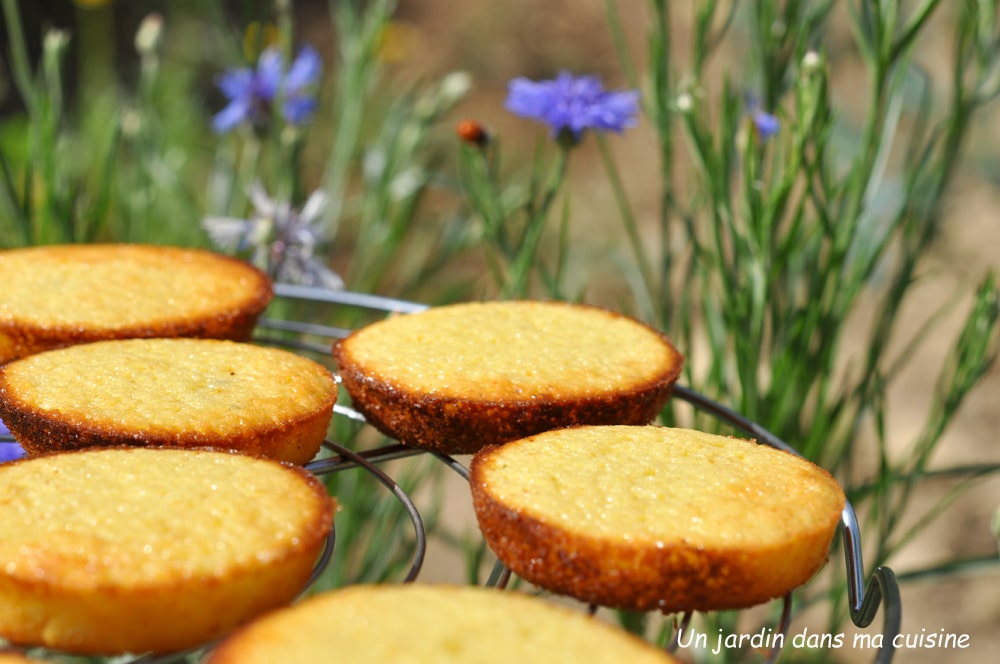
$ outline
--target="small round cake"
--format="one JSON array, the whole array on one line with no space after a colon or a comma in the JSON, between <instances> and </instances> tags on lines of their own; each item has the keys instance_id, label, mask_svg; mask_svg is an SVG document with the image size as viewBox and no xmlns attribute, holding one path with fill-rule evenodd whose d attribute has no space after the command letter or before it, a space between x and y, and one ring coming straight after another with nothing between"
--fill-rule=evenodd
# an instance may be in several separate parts
<instances>
[{"instance_id":1,"label":"small round cake","mask_svg":"<svg viewBox=\"0 0 1000 664\"><path fill-rule=\"evenodd\" d=\"M748 441L689 430L652 426L572 427L481 450L471 461L470 481L477 520L489 546L511 571L540 587L593 604L631 610L673 612L742 609L779 597L808 581L824 564L846 501L842 488L826 471L795 455Z\"/></svg>"},{"instance_id":2,"label":"small round cake","mask_svg":"<svg viewBox=\"0 0 1000 664\"><path fill-rule=\"evenodd\" d=\"M471 453L488 444L497 444L550 429L581 424L647 424L655 420L670 394L684 359L663 334L634 319L595 307L555 302L517 301L457 304L385 319L360 329L333 347L343 385L357 410L380 431L407 444L446 453Z\"/></svg>"},{"instance_id":3,"label":"small round cake","mask_svg":"<svg viewBox=\"0 0 1000 664\"><path fill-rule=\"evenodd\" d=\"M226 639L207 659L205 664L272 664L279 661L300 664L323 664L334 661L371 663L430 662L437 664L552 664L585 662L595 664L666 664L676 661L662 651L607 623L522 593L475 587L410 584L403 585L355 586L314 597L253 622Z\"/></svg>"},{"instance_id":4,"label":"small round cake","mask_svg":"<svg viewBox=\"0 0 1000 664\"><path fill-rule=\"evenodd\" d=\"M22 460L0 465L0 617L0 638L24 646L40 646L77 654L163 653L194 647L221 636L259 614L289 603L303 590L332 525L334 503L320 481L300 467L229 452L160 448L101 448Z\"/></svg>"},{"instance_id":5,"label":"small round cake","mask_svg":"<svg viewBox=\"0 0 1000 664\"><path fill-rule=\"evenodd\" d=\"M42 660L33 659L19 653L11 651L0 651L0 664L43 664Z\"/></svg>"},{"instance_id":6,"label":"small round cake","mask_svg":"<svg viewBox=\"0 0 1000 664\"><path fill-rule=\"evenodd\" d=\"M181 339L133 339L96 342L37 353L0 367L0 417L29 455L96 446L138 445L200 447L219 447L304 465L316 455L326 435L337 396L337 385L330 370L314 361L284 350L225 340Z\"/></svg>"},{"instance_id":7,"label":"small round cake","mask_svg":"<svg viewBox=\"0 0 1000 664\"><path fill-rule=\"evenodd\" d=\"M201 250L134 244L82 244L41 246L0 251L0 360L0 364L40 351L96 340L141 337L197 337L248 340L259 316L273 297L271 282L264 273L243 261Z\"/></svg>"}]
</instances>

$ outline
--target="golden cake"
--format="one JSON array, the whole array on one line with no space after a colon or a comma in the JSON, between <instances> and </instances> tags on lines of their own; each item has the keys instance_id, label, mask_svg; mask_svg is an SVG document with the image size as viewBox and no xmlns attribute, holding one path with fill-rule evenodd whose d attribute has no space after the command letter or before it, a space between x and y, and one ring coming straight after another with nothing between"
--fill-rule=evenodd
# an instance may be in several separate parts
<instances>
[{"instance_id":1,"label":"golden cake","mask_svg":"<svg viewBox=\"0 0 1000 664\"><path fill-rule=\"evenodd\" d=\"M595 664L666 664L676 661L664 652L615 627L588 616L523 593L475 587L410 584L404 585L356 586L316 596L257 620L228 637L207 659L205 664L272 664L276 662L294 662L298 664L325 664L329 662L468 664L564 664L585 662Z\"/></svg>"},{"instance_id":2,"label":"golden cake","mask_svg":"<svg viewBox=\"0 0 1000 664\"><path fill-rule=\"evenodd\" d=\"M197 337L245 340L250 336L258 318L273 296L272 285L265 274L243 261L201 250L134 244L83 244L79 245L56 245L0 250L0 358L0 364L46 349L105 339L141 337Z\"/></svg>"},{"instance_id":3,"label":"golden cake","mask_svg":"<svg viewBox=\"0 0 1000 664\"><path fill-rule=\"evenodd\" d=\"M556 430L481 451L471 460L470 482L477 519L489 547L512 572L540 587L598 605L632 610L673 612L741 609L781 596L809 580L825 563L846 499L840 486L826 471L793 454L743 440L689 430L652 426L611 426Z\"/></svg>"},{"instance_id":4,"label":"golden cake","mask_svg":"<svg viewBox=\"0 0 1000 664\"><path fill-rule=\"evenodd\" d=\"M554 302L516 301L449 305L385 319L359 329L333 346L341 380L355 407L380 431L405 443L450 454L474 452L485 445L504 442L554 428L583 424L646 424L654 421L669 396L684 359L663 334L631 318L595 307Z\"/></svg>"},{"instance_id":5,"label":"golden cake","mask_svg":"<svg viewBox=\"0 0 1000 664\"><path fill-rule=\"evenodd\" d=\"M0 617L0 637L19 645L41 646L77 654L160 653L195 647L224 634L259 614L289 603L304 589L332 525L334 504L320 481L298 466L227 452L170 448L129 448L90 449L0 464Z\"/></svg>"},{"instance_id":6,"label":"golden cake","mask_svg":"<svg viewBox=\"0 0 1000 664\"><path fill-rule=\"evenodd\" d=\"M11 651L0 651L0 664L41 664L41 660L33 659L19 653Z\"/></svg>"},{"instance_id":7,"label":"golden cake","mask_svg":"<svg viewBox=\"0 0 1000 664\"><path fill-rule=\"evenodd\" d=\"M218 447L303 464L313 459L326 436L338 390L332 372L317 362L284 350L225 340L180 338L176 339L132 339L95 342L37 353L0 367L0 417L29 455L95 446L137 445Z\"/></svg>"}]
</instances>

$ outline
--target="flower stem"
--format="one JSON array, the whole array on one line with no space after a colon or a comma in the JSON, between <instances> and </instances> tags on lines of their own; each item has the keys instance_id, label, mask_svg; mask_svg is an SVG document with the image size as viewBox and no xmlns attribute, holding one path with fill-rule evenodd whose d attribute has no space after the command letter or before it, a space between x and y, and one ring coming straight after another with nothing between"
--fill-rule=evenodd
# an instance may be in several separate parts
<instances>
[{"instance_id":1,"label":"flower stem","mask_svg":"<svg viewBox=\"0 0 1000 664\"><path fill-rule=\"evenodd\" d=\"M533 210L526 229L522 237L510 269L510 279L503 288L502 297L509 298L522 298L527 296L529 288L529 281L543 230L548 214L565 178L569 153L573 146L560 141L551 178L539 206Z\"/></svg>"},{"instance_id":2,"label":"flower stem","mask_svg":"<svg viewBox=\"0 0 1000 664\"><path fill-rule=\"evenodd\" d=\"M34 116L38 104L29 57L23 31L18 2L14 0L3 0L3 13L7 28L7 37L9 41L9 54L11 71L15 84L30 115Z\"/></svg>"},{"instance_id":3,"label":"flower stem","mask_svg":"<svg viewBox=\"0 0 1000 664\"><path fill-rule=\"evenodd\" d=\"M601 158L614 194L616 205L624 225L626 233L637 263L643 284L645 298L650 304L656 300L655 294L656 286L652 269L644 249L637 222L609 147L606 136L601 131L596 133ZM652 316L653 311L647 313Z\"/></svg>"}]
</instances>

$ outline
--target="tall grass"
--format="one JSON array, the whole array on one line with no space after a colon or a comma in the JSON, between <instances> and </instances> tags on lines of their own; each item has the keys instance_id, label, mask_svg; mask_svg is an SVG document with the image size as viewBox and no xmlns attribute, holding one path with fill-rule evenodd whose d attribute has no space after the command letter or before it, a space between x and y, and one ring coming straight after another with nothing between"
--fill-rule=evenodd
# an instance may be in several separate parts
<instances>
[{"instance_id":1,"label":"tall grass","mask_svg":"<svg viewBox=\"0 0 1000 664\"><path fill-rule=\"evenodd\" d=\"M656 210L638 207L629 195L630 163L616 163L614 137L589 129L579 140L594 142L606 189L617 211L622 308L669 333L686 352L685 382L760 424L839 477L862 518L868 566L890 563L974 479L997 473L996 463L941 469L934 456L965 400L997 359L1000 305L995 273L987 272L917 329L908 328L903 313L918 295L974 125L1000 92L1000 47L995 3L979 0L785 1L605 2L606 23L624 82L640 92L656 165ZM555 141L540 127L534 153L512 153L501 135L462 144L450 132L453 110L470 88L469 75L459 71L438 80L402 81L382 60L396 7L392 1L329 2L330 42L312 45L325 55L316 111L307 123L288 122L276 110L223 136L211 132L211 117L223 104L212 77L236 67L253 67L269 35L290 61L299 45L292 4L284 0L251 17L259 28L231 24L213 2L205 15L179 4L145 22L137 35L133 79L99 66L71 99L66 86L69 45L95 24L94 15L79 24L80 34L49 30L38 59L29 54L16 0L2 0L12 82L24 110L0 119L0 245L7 247L58 242L141 241L210 246L203 217L254 218L250 189L256 182L289 210L300 210L314 190L325 192L327 204L314 220L316 254L353 289L437 302L480 296L584 299L594 283L569 272L607 239L570 241L577 213L567 171L583 153L578 142ZM893 440L886 397L920 349L940 341L939 324L960 318L919 431L910 441ZM383 490L352 476L331 481L358 511L341 518L343 551L406 527L401 517L385 513ZM834 563L833 574L803 589L799 606L823 606L831 631L846 622L845 580ZM393 578L405 556L359 545L360 559L337 562L344 575L330 583ZM923 38L947 33L948 80L939 80L920 63ZM901 578L939 578L996 562L992 551L971 561L945 560L929 569L905 570ZM913 517L913 497L927 481L951 477L955 492ZM854 100L839 99L833 87L839 66L863 72ZM663 421L715 429L712 418L668 408ZM353 326L361 320L332 313L275 308L273 315L312 316ZM333 434L352 445L358 432L345 422ZM245 257L273 239L263 234L241 248ZM757 123L764 111L781 125L773 135ZM635 11L643 11L644 35L628 29ZM213 46L201 54L189 48L192 35ZM719 625L732 628L737 617L721 615ZM110 53L81 54L107 64ZM435 481L421 469L411 482ZM830 43L845 25L848 39Z\"/></svg>"},{"instance_id":2,"label":"tall grass","mask_svg":"<svg viewBox=\"0 0 1000 664\"><path fill-rule=\"evenodd\" d=\"M973 480L998 471L995 463L936 471L930 461L962 402L997 357L1000 305L995 273L987 272L964 296L965 312L948 301L919 328L909 329L901 314L916 295L974 119L997 95L998 34L993 3L693 2L689 53L676 51L675 5L661 0L648 1L645 58L636 62L621 13L633 6L606 0L605 9L624 77L643 94L660 167L659 210L639 217L621 184L630 174L615 163L607 135L593 133L620 218L632 311L674 336L689 355L684 375L689 384L754 420L841 478L864 521L869 566L888 564ZM936 326L957 316L965 317L942 366L923 427L910 442L890 446L886 395L920 348L941 338ZM483 195L485 177L479 173L467 193L493 250L518 265L498 232L526 212L540 226L530 195L503 209L503 194ZM914 52L932 25L951 34L950 79L938 82L918 62ZM802 607L826 601L832 633L847 620L842 573L825 585L814 584L802 594ZM838 106L831 86L835 66L853 61L863 66L863 86L853 101L859 116ZM911 512L913 494L941 472L954 478L955 490L914 518ZM551 267L562 259L533 263L535 294L565 297ZM851 54L832 55L828 39L846 21L853 39ZM754 113L767 111L781 123L775 135L763 129ZM958 571L960 566L946 564L904 575L913 578ZM859 351L848 351L846 334L856 343L855 321L867 321ZM531 180L550 199L559 195L543 189L543 177L531 169ZM970 568L997 560L994 551L968 562ZM719 426L705 415L691 421L702 429ZM734 632L736 617L720 616L720 626ZM522 286L530 280L512 268ZM666 421L677 421L678 413L667 411Z\"/></svg>"}]
</instances>

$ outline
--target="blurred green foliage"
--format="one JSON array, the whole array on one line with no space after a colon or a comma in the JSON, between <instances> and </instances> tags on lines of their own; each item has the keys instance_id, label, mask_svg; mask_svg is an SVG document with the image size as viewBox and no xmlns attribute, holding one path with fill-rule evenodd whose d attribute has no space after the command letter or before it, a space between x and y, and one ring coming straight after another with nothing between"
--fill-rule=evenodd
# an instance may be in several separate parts
<instances>
[{"instance_id":1,"label":"blurred green foliage","mask_svg":"<svg viewBox=\"0 0 1000 664\"><path fill-rule=\"evenodd\" d=\"M589 130L578 144L558 144L540 127L534 154L514 150L494 132L484 141L459 144L449 124L474 79L460 70L434 80L395 78L386 62L397 6L389 0L328 2L329 41L315 45L325 59L316 115L308 125L292 126L275 113L220 137L211 131L211 117L225 102L214 83L223 71L252 66L267 43L292 53L299 38L291 1L234 3L151 2L128 50L115 43L112 6L75 7L75 28L25 34L18 1L2 0L10 99L0 123L0 247L62 242L129 241L208 246L202 218L252 216L248 190L256 182L292 210L320 188L330 201L318 221L319 252L351 289L438 303L475 297L548 297L580 300L604 286L615 305L669 333L688 356L684 382L764 426L842 480L862 520L868 567L890 563L973 479L996 475L996 463L940 469L932 462L946 430L997 357L999 308L996 275L990 271L915 330L902 317L934 247L975 120L1000 93L1000 35L995 2L984 0L766 1L669 3L604 1L606 25L619 60L607 66L640 92L654 164L618 163L611 137ZM890 442L886 395L943 320L961 317L921 427L912 440ZM575 218L586 215L566 176L590 144L618 218L593 239L572 233ZM362 507L346 521L339 548L372 541L406 525L385 512L381 491L344 478L336 488ZM848 619L842 566L835 555L830 574L800 592L803 607L823 605L833 632ZM373 552L337 568L367 581L393 577L403 559L396 550L362 547ZM938 578L987 565L995 575L995 550L905 573L900 578ZM946 35L944 79L919 63L920 43L931 30ZM944 476L954 481L954 490L913 518L912 498L928 480ZM655 180L655 206L637 207L627 187L636 165ZM838 66L852 66L858 82L849 112L833 88ZM586 260L609 245L614 247L614 275L589 272ZM712 417L667 409L663 421L717 429ZM671 630L628 615L626 625L655 639ZM755 124L755 108L773 115L780 126L773 136ZM626 28L625 13L643 11L644 35ZM720 629L735 629L737 617L714 616ZM863 328L847 344L848 322L861 319ZM454 536L477 562L484 552ZM350 441L358 432L346 425L337 434ZM726 660L754 659L750 653L729 653Z\"/></svg>"}]
</instances>

